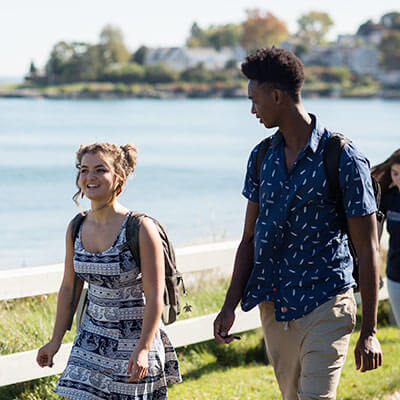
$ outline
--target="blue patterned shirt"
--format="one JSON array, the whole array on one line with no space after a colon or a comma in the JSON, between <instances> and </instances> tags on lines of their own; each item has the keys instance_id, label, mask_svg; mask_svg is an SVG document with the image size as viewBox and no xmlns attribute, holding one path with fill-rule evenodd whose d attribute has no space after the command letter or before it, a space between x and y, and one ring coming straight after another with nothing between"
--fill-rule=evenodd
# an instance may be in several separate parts
<instances>
[{"instance_id":1,"label":"blue patterned shirt","mask_svg":"<svg viewBox=\"0 0 400 400\"><path fill-rule=\"evenodd\" d=\"M243 194L248 200L259 203L259 215L255 224L254 251L254 266L242 298L242 309L247 312L261 302L270 300L274 301L276 320L287 321L302 317L343 290L353 287L355 283L352 276L353 262L349 252L347 236L340 228L335 204L330 195L323 164L323 149L331 132L320 126L317 119L309 140L288 173L284 153L284 140L279 130L274 136L261 166L260 178L257 177L256 165L257 145L253 150L249 159ZM339 169L339 182L343 196L343 204L347 217L370 215L377 210L369 170L369 161L349 142L342 151Z\"/></svg>"}]
</instances>

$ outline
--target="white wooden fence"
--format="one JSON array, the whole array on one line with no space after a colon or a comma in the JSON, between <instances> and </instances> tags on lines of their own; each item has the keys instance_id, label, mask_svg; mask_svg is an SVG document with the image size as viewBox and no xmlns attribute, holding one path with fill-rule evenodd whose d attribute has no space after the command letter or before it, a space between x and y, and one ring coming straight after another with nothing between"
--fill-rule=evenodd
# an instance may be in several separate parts
<instances>
[{"instance_id":1,"label":"white wooden fence","mask_svg":"<svg viewBox=\"0 0 400 400\"><path fill-rule=\"evenodd\" d=\"M47 266L0 271L0 301L5 300L45 294L57 292L61 282L63 271L63 264L56 264ZM72 343L62 345L55 357L53 368L40 368L36 363L37 349L13 354L0 356L0 386L8 385L61 373L65 367L72 345ZM236 241L186 247L175 250L180 271L185 275L207 270L217 270L229 276L232 269L235 253L238 243ZM171 340L175 347L202 342L213 338L213 320L217 314L211 314L203 316L192 318L174 323L166 328ZM231 332L235 333L254 329L261 326L257 307L251 311L246 313L239 310L236 313L236 319ZM385 287L380 293L380 299L387 298L387 292Z\"/></svg>"},{"instance_id":2,"label":"white wooden fence","mask_svg":"<svg viewBox=\"0 0 400 400\"><path fill-rule=\"evenodd\" d=\"M56 264L47 266L0 271L0 301L5 300L45 294L58 291L61 282L63 271L63 264ZM0 356L0 386L7 385L61 373L65 367L72 345L72 343L62 345L55 357L53 368L40 368L36 363L37 349L13 354ZM219 272L229 274L232 269L235 251L239 242L227 242L194 246L187 247L176 250L177 261L181 272L185 275L207 270L214 270L218 268ZM174 346L178 347L213 339L213 321L216 314L207 315L177 322L165 328L168 333ZM254 310L253 312L245 313L238 311L235 323L232 330L233 333L254 329L260 326L258 311Z\"/></svg>"}]
</instances>

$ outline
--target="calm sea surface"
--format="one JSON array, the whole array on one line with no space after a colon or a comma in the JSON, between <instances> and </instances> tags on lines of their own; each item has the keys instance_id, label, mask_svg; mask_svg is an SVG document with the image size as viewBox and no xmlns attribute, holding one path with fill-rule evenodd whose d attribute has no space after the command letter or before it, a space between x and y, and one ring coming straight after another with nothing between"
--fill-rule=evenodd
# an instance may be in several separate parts
<instances>
[{"instance_id":1,"label":"calm sea surface","mask_svg":"<svg viewBox=\"0 0 400 400\"><path fill-rule=\"evenodd\" d=\"M239 238L244 215L245 201L241 194L248 154L256 143L270 133L251 116L249 100L161 100L63 101L8 99L0 99L0 269L5 269L63 262L65 228L69 220L78 212L71 198L75 191L75 177L74 156L79 144L97 141L109 141L121 144L133 141L139 148L138 164L133 179L129 180L121 201L126 207L147 212L166 224L176 246ZM379 162L400 146L400 101L323 99L305 101L308 111L317 113L324 125L348 135L373 163Z\"/></svg>"}]
</instances>

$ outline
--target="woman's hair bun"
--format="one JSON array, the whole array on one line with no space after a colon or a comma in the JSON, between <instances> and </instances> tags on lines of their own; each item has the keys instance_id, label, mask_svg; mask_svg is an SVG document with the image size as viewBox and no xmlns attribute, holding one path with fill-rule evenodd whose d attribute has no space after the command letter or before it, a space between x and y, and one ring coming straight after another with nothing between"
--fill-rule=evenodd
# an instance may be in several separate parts
<instances>
[{"instance_id":1,"label":"woman's hair bun","mask_svg":"<svg viewBox=\"0 0 400 400\"><path fill-rule=\"evenodd\" d=\"M121 150L123 151L125 160L126 160L127 170L127 174L130 174L134 172L134 170L137 160L137 148L134 144L130 143L120 146Z\"/></svg>"}]
</instances>

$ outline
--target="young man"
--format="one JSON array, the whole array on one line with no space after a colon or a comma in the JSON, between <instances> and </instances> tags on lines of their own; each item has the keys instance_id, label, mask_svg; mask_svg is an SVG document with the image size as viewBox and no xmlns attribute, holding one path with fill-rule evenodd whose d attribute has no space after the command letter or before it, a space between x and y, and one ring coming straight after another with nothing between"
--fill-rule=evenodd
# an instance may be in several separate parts
<instances>
[{"instance_id":1,"label":"young man","mask_svg":"<svg viewBox=\"0 0 400 400\"><path fill-rule=\"evenodd\" d=\"M335 204L330 195L323 165L323 150L331 133L321 125L316 116L307 113L301 100L300 92L304 79L303 64L292 52L278 48L265 48L247 57L241 70L249 80L248 94L252 104L251 112L267 128L279 128L273 136L258 173L257 168L258 145L253 150L249 159L243 194L248 200L243 236L237 252L231 283L223 306L214 323L214 336L219 343L230 343L234 338L228 333L234 321L234 311L241 298L242 309L248 311L258 304L269 357L274 369L284 400L335 399L337 386L346 355L350 336L355 324L356 305L353 295L354 280L352 276L353 262L349 252L347 235L341 228ZM362 322L360 336L355 349L356 367L362 372L374 369L382 364L382 354L376 334L378 294L378 244L376 224L376 205L370 177L368 160L349 142L341 153L339 179L350 234L358 256L360 272L360 288L362 299Z\"/></svg>"}]
</instances>

